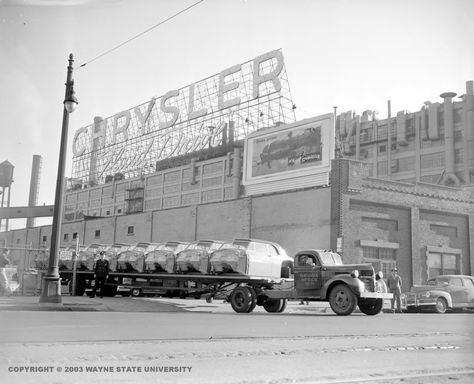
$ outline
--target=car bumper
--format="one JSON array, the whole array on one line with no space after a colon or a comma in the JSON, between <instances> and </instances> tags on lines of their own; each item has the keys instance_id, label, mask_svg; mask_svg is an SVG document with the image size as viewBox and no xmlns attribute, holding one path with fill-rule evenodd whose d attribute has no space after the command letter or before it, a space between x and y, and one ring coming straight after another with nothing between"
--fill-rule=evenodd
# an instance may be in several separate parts
<instances>
[{"instance_id":1,"label":"car bumper","mask_svg":"<svg viewBox=\"0 0 474 384\"><path fill-rule=\"evenodd\" d=\"M406 300L406 306L408 307L412 306L416 307L425 306L432 306L436 305L436 302L437 298L433 298L429 297L430 298L421 297L423 298L415 297L408 297Z\"/></svg>"},{"instance_id":2,"label":"car bumper","mask_svg":"<svg viewBox=\"0 0 474 384\"><path fill-rule=\"evenodd\" d=\"M393 298L393 294L391 293L386 293L374 292L363 291L360 295L361 298L365 298L384 299L391 299Z\"/></svg>"},{"instance_id":3,"label":"car bumper","mask_svg":"<svg viewBox=\"0 0 474 384\"><path fill-rule=\"evenodd\" d=\"M124 286L118 285L117 288L117 294L125 293L129 293L131 292L131 288Z\"/></svg>"}]
</instances>

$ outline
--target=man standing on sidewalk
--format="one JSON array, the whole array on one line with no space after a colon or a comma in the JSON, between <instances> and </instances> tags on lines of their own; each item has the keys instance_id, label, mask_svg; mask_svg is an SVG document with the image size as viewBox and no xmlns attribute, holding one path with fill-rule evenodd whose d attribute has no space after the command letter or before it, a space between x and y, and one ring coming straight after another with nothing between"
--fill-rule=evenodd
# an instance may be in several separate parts
<instances>
[{"instance_id":1,"label":"man standing on sidewalk","mask_svg":"<svg viewBox=\"0 0 474 384\"><path fill-rule=\"evenodd\" d=\"M91 297L95 297L98 287L100 287L100 297L103 298L104 286L107 280L109 273L110 268L109 267L109 261L105 257L105 252L100 250L99 258L96 262L95 269L94 268L95 276L95 282Z\"/></svg>"},{"instance_id":2,"label":"man standing on sidewalk","mask_svg":"<svg viewBox=\"0 0 474 384\"><path fill-rule=\"evenodd\" d=\"M10 264L10 260L8 258L9 253L9 249L5 248L3 248L0 257L0 285L1 291L5 292L5 294L9 295L11 294L11 290L9 284L8 278L6 274L5 267Z\"/></svg>"},{"instance_id":3,"label":"man standing on sidewalk","mask_svg":"<svg viewBox=\"0 0 474 384\"><path fill-rule=\"evenodd\" d=\"M397 307L397 312L402 313L401 308L401 296L402 280L398 273L397 268L393 268L390 275L388 277L387 282L388 288L390 293L393 293L393 297L391 301L391 308L393 313L395 313L394 304L396 299Z\"/></svg>"}]
</instances>

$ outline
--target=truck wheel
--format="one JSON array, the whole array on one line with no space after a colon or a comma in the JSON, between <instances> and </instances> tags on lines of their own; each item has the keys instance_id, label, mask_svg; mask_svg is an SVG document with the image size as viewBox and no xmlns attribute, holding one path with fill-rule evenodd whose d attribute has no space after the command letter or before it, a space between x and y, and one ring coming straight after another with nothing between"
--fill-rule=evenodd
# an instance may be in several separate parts
<instances>
[{"instance_id":1,"label":"truck wheel","mask_svg":"<svg viewBox=\"0 0 474 384\"><path fill-rule=\"evenodd\" d=\"M443 298L438 298L434 307L435 312L441 314L445 313L447 309L447 303L445 299Z\"/></svg>"},{"instance_id":2,"label":"truck wheel","mask_svg":"<svg viewBox=\"0 0 474 384\"><path fill-rule=\"evenodd\" d=\"M141 289L137 288L133 288L131 291L131 296L134 297L138 297L142 296L142 292Z\"/></svg>"},{"instance_id":3,"label":"truck wheel","mask_svg":"<svg viewBox=\"0 0 474 384\"><path fill-rule=\"evenodd\" d=\"M357 299L356 295L352 292L348 286L344 284L339 284L334 287L331 291L329 297L329 301L331 308L337 315L344 316L350 315L355 309L357 305Z\"/></svg>"},{"instance_id":4,"label":"truck wheel","mask_svg":"<svg viewBox=\"0 0 474 384\"><path fill-rule=\"evenodd\" d=\"M235 312L240 313L247 313L251 307L253 303L253 298L252 293L248 287L243 286L243 287L239 286L233 290L230 296L230 301L231 305Z\"/></svg>"},{"instance_id":5,"label":"truck wheel","mask_svg":"<svg viewBox=\"0 0 474 384\"><path fill-rule=\"evenodd\" d=\"M359 308L361 312L367 315L376 315L380 313L382 311L383 307L383 299L365 299L367 300L359 301Z\"/></svg>"},{"instance_id":6,"label":"truck wheel","mask_svg":"<svg viewBox=\"0 0 474 384\"><path fill-rule=\"evenodd\" d=\"M280 312L285 309L286 305L286 301L283 299L267 299L263 304L264 309L268 312L271 313L276 313Z\"/></svg>"}]
</instances>

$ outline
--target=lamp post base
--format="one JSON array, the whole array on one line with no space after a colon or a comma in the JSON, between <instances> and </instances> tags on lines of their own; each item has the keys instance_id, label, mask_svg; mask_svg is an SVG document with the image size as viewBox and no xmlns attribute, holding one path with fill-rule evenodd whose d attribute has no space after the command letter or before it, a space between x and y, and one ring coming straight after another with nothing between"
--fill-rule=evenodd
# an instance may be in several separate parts
<instances>
[{"instance_id":1,"label":"lamp post base","mask_svg":"<svg viewBox=\"0 0 474 384\"><path fill-rule=\"evenodd\" d=\"M42 281L41 290L41 294L39 299L39 303L62 303L61 290L61 280L59 276L47 276L49 275L43 277Z\"/></svg>"}]
</instances>

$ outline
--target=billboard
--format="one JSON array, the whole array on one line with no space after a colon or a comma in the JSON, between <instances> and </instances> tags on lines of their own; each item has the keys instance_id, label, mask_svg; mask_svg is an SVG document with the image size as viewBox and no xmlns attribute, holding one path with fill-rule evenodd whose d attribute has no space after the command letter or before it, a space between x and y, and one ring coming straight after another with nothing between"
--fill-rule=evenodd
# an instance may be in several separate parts
<instances>
[{"instance_id":1,"label":"billboard","mask_svg":"<svg viewBox=\"0 0 474 384\"><path fill-rule=\"evenodd\" d=\"M328 114L287 125L280 125L272 128L260 130L248 136L245 141L244 184L249 191L263 192L291 188L291 184L297 187L312 186L319 183L327 185L330 168L330 160L334 158L334 114Z\"/></svg>"}]
</instances>

